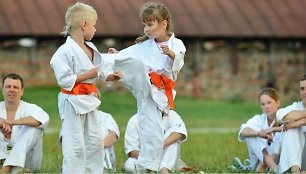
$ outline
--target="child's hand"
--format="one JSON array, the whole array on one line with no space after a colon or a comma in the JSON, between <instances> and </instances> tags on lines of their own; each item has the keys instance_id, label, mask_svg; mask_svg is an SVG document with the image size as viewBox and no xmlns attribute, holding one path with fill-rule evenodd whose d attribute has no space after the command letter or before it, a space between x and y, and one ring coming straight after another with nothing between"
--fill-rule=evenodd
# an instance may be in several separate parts
<instances>
[{"instance_id":1,"label":"child's hand","mask_svg":"<svg viewBox=\"0 0 306 174\"><path fill-rule=\"evenodd\" d=\"M118 53L119 51L114 48L109 48L108 51L109 54Z\"/></svg>"},{"instance_id":2,"label":"child's hand","mask_svg":"<svg viewBox=\"0 0 306 174\"><path fill-rule=\"evenodd\" d=\"M122 73L118 71L114 72L114 73L109 75L106 80L107 81L111 81L120 80L122 77Z\"/></svg>"},{"instance_id":3,"label":"child's hand","mask_svg":"<svg viewBox=\"0 0 306 174\"><path fill-rule=\"evenodd\" d=\"M172 59L176 58L175 57L175 55L173 51L169 49L168 45L161 45L160 47L165 55L167 55Z\"/></svg>"},{"instance_id":4,"label":"child's hand","mask_svg":"<svg viewBox=\"0 0 306 174\"><path fill-rule=\"evenodd\" d=\"M118 80L122 79L123 76L121 72L119 71L115 72L114 71L113 77L114 75L114 80Z\"/></svg>"},{"instance_id":5,"label":"child's hand","mask_svg":"<svg viewBox=\"0 0 306 174\"><path fill-rule=\"evenodd\" d=\"M301 119L296 121L289 120L291 121L286 121L284 124L283 129L284 131L288 131L288 129L297 128L305 125L306 121L306 118Z\"/></svg>"}]
</instances>

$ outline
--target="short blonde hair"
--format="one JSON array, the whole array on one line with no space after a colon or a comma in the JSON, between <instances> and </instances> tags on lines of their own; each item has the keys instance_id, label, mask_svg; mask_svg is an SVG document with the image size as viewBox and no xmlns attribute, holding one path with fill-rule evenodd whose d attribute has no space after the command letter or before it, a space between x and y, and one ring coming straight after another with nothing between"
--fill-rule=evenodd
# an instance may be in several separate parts
<instances>
[{"instance_id":1,"label":"short blonde hair","mask_svg":"<svg viewBox=\"0 0 306 174\"><path fill-rule=\"evenodd\" d=\"M66 13L65 16L65 22L66 24L61 34L63 34L66 36L69 34L71 34L72 30L76 28L82 21L87 21L97 17L97 13L95 9L93 7L83 3L78 2L68 8Z\"/></svg>"}]
</instances>

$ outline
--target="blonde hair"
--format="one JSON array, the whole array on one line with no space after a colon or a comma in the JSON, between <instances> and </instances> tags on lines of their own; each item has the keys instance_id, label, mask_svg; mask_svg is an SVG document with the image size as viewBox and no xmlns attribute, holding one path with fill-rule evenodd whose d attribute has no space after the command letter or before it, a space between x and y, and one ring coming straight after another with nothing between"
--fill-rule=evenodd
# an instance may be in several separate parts
<instances>
[{"instance_id":1,"label":"blonde hair","mask_svg":"<svg viewBox=\"0 0 306 174\"><path fill-rule=\"evenodd\" d=\"M90 20L94 18L94 17L97 18L97 14L96 10L92 7L88 5L83 3L78 2L68 8L65 15L65 22L66 24L61 34L63 34L66 36L69 34L71 34L72 30L76 28L80 23L80 22Z\"/></svg>"},{"instance_id":2,"label":"blonde hair","mask_svg":"<svg viewBox=\"0 0 306 174\"><path fill-rule=\"evenodd\" d=\"M160 3L158 3L148 2L143 5L140 11L140 21L144 23L145 22L153 21L156 20L159 22L161 22L165 20L167 21L167 25L166 29L168 34L171 34L173 31L173 26L172 22L171 15L168 9L164 4ZM136 38L135 42L137 43L142 42L148 39L148 37L144 35L145 36L143 36Z\"/></svg>"}]
</instances>

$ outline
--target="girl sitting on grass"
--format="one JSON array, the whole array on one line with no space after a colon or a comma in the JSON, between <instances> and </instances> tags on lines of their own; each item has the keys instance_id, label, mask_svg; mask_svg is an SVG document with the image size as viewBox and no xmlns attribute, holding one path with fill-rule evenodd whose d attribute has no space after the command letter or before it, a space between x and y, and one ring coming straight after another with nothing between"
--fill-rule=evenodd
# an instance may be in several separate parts
<instances>
[{"instance_id":1,"label":"girl sitting on grass","mask_svg":"<svg viewBox=\"0 0 306 174\"><path fill-rule=\"evenodd\" d=\"M263 113L259 115L256 115L243 124L241 126L238 136L239 141L247 143L248 152L249 152L250 169L259 172L265 172L266 170L273 171L275 170L279 159L280 151L280 147L282 132L281 134L282 128L276 123L276 113L280 106L280 100L278 95L275 89L271 88L264 88L259 94L259 103Z\"/></svg>"}]
</instances>

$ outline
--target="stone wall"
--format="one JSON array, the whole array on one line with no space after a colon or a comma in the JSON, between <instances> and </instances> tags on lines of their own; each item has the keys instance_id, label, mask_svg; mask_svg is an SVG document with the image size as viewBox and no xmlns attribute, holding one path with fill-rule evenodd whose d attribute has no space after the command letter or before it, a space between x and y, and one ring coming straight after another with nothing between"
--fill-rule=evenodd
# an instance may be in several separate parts
<instances>
[{"instance_id":1,"label":"stone wall","mask_svg":"<svg viewBox=\"0 0 306 174\"><path fill-rule=\"evenodd\" d=\"M200 98L224 99L229 100L246 100L257 98L257 95L262 88L268 86L273 86L279 91L281 98L284 98L288 100L294 100L299 98L299 78L305 73L306 57L305 45L292 45L295 43L287 42L276 42L269 44L265 44L258 42L249 42L229 43L221 41L216 41L214 48L205 48L205 44L201 51L202 55L200 61L201 94ZM185 76L179 79L183 81L184 85L189 91L193 89L189 84L191 84L192 72L192 57L195 53L188 53L186 56Z\"/></svg>"},{"instance_id":2,"label":"stone wall","mask_svg":"<svg viewBox=\"0 0 306 174\"><path fill-rule=\"evenodd\" d=\"M253 41L247 42L239 42L213 41L208 43L204 42L200 49L200 55L197 61L194 60L195 53L193 44L186 42L187 50L185 58L185 65L179 76L176 87L179 95L186 95L191 96L195 90L193 80L195 72L199 72L199 83L200 94L199 98L206 99L229 100L235 101L240 100L252 100L257 99L257 95L261 88L272 84L275 88L279 90L281 97L290 100L299 99L298 84L300 76L305 73L306 56L305 45L299 45L289 42L274 42L271 44L265 44ZM12 44L11 46L3 43L0 48L0 72L2 75L12 72L20 73L25 78L26 86L39 86L56 85L54 74L49 64L51 57L62 41L55 41L51 40L37 42L35 54L34 68L31 63L31 52L29 48L23 48L17 45ZM106 48L102 41L95 44L101 52L105 52ZM122 89L122 87L116 85L113 87ZM273 49L269 49L272 45Z\"/></svg>"}]
</instances>

